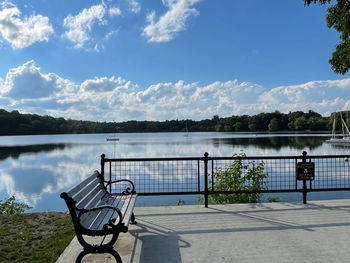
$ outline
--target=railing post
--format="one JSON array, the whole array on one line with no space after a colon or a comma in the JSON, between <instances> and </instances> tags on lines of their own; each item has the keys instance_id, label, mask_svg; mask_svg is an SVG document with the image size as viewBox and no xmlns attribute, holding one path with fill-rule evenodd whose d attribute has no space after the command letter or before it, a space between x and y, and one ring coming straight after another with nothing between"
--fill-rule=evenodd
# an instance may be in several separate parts
<instances>
[{"instance_id":1,"label":"railing post","mask_svg":"<svg viewBox=\"0 0 350 263\"><path fill-rule=\"evenodd\" d=\"M307 202L307 188L306 181L304 178L303 183L303 204L306 204ZM306 163L306 158L307 152L305 151L303 151L302 156L303 154L302 161L304 163Z\"/></svg>"},{"instance_id":2,"label":"railing post","mask_svg":"<svg viewBox=\"0 0 350 263\"><path fill-rule=\"evenodd\" d=\"M101 154L101 171L100 171L103 176L104 176L104 169L105 163L104 158L105 160L105 154Z\"/></svg>"},{"instance_id":3,"label":"railing post","mask_svg":"<svg viewBox=\"0 0 350 263\"><path fill-rule=\"evenodd\" d=\"M205 152L204 157L204 185L205 189L204 190L205 206L207 209L208 205L208 154L209 153Z\"/></svg>"}]
</instances>

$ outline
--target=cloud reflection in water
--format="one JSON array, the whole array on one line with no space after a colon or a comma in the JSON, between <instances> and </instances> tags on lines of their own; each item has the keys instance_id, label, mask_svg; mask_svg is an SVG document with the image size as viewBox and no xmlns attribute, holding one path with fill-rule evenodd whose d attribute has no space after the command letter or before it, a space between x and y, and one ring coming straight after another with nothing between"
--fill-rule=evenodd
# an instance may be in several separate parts
<instances>
[{"instance_id":1,"label":"cloud reflection in water","mask_svg":"<svg viewBox=\"0 0 350 263\"><path fill-rule=\"evenodd\" d=\"M48 207L52 210L56 210L55 205L43 204L54 199L59 202L59 193L67 190L88 176L95 170L100 170L100 154L105 153L107 157L183 157L202 157L205 152L209 152L210 156L231 156L243 149L248 156L279 155L300 155L304 149L313 154L327 154L344 153L344 149L332 148L323 142L327 137L313 136L291 138L294 136L267 138L267 134L261 138L250 135L239 135L247 138L238 138L236 134L204 133L192 133L187 138L180 133L161 133L157 134L118 134L120 141L116 144L106 143L106 135L61 135L60 139L62 143L35 145L35 139L31 145L17 147L13 146L0 147L0 200L14 193L18 199L26 202L35 207L34 210L41 211L42 207ZM161 180L156 174L149 174L150 178ZM79 143L72 142L72 138L79 138ZM40 135L34 138L41 140ZM44 194L53 195L50 198ZM33 135L29 138L33 141ZM184 180L183 177L176 180ZM47 200L43 200L44 195Z\"/></svg>"}]
</instances>

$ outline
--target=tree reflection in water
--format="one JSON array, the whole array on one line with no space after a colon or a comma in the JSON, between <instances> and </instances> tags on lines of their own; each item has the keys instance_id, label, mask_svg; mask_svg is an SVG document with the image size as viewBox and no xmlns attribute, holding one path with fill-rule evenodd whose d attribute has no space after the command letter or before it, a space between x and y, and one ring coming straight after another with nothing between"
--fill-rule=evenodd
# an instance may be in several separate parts
<instances>
[{"instance_id":1,"label":"tree reflection in water","mask_svg":"<svg viewBox=\"0 0 350 263\"><path fill-rule=\"evenodd\" d=\"M106 141L106 135L95 135L31 136L20 138L2 138L4 147L0 147L0 200L14 194L18 200L27 201L37 211L65 211L65 205L59 197L60 192L65 191L85 178L95 170L100 170L100 154L105 153L107 158L113 157L128 158L163 157L202 157L205 151L212 156L231 156L243 149L249 156L300 155L304 149L310 154L317 155L350 153L342 148L334 148L324 142L328 136L300 135L243 134L227 133L191 133L185 137L180 133L149 133L147 134L117 134L120 139L116 148L115 156L113 156L114 146ZM164 196L161 201L167 205L176 204L178 197ZM148 198L144 205L154 204L152 197ZM27 146L12 146L11 142L24 144ZM40 144L43 140L47 142L54 141L55 143ZM185 197L180 197L186 199L186 204L191 204ZM152 172L150 176L157 177ZM177 177L171 179L176 182ZM194 199L193 204L198 202Z\"/></svg>"}]
</instances>

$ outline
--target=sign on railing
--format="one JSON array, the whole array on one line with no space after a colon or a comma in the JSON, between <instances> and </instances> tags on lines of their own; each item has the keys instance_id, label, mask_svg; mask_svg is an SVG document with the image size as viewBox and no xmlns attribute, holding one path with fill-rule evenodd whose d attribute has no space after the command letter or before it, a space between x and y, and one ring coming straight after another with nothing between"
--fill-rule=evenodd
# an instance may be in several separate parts
<instances>
[{"instance_id":1,"label":"sign on railing","mask_svg":"<svg viewBox=\"0 0 350 263\"><path fill-rule=\"evenodd\" d=\"M315 180L315 163L313 162L298 162L297 165L297 180Z\"/></svg>"}]
</instances>

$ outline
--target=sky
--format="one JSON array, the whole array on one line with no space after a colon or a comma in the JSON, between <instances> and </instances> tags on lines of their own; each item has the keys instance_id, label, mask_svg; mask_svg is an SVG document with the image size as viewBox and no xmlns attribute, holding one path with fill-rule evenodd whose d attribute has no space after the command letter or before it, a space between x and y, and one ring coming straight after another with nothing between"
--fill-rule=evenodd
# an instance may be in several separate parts
<instances>
[{"instance_id":1,"label":"sky","mask_svg":"<svg viewBox=\"0 0 350 263\"><path fill-rule=\"evenodd\" d=\"M334 111L350 109L350 74L340 75L334 73L328 62L339 40L339 33L327 27L325 20L328 6L313 5L305 8L303 0L146 0L30 0L0 1L0 108L11 111L85 120L104 121L189 119L200 120L218 115L222 117L278 111L282 112L314 110L327 117Z\"/></svg>"}]
</instances>

